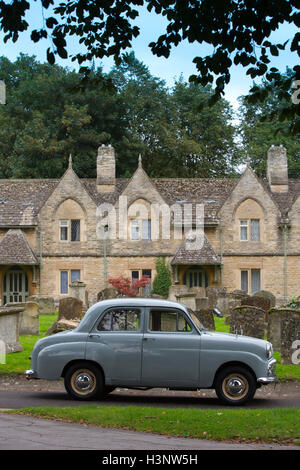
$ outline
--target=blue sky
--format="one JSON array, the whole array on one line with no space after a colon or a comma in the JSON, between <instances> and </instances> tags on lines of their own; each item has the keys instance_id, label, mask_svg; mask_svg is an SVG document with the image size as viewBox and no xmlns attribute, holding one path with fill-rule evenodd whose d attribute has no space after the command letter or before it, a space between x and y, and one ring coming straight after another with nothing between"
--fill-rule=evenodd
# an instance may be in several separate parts
<instances>
[{"instance_id":1,"label":"blue sky","mask_svg":"<svg viewBox=\"0 0 300 470\"><path fill-rule=\"evenodd\" d=\"M206 55L210 50L208 46L192 44L184 42L174 49L168 59L155 57L148 46L149 43L157 38L164 30L166 24L165 20L154 13L150 13L144 8L140 10L140 15L136 21L141 30L141 34L133 43L133 48L137 58L146 64L152 74L165 80L168 86L172 86L175 78L179 78L181 73L186 81L191 74L197 73L195 67L192 62L193 58L197 56ZM22 52L30 55L36 55L38 60L42 62L46 61L46 50L50 43L46 40L36 44L30 40L30 33L24 32L16 44L10 41L5 44L3 42L3 34L0 34L0 38L2 45L1 54L14 61L21 51ZM237 96L246 95L253 81L245 74L246 70L241 66L233 66L231 72L231 81L225 91L225 98L237 109L238 105ZM289 51L284 51L279 58L272 57L272 66L278 67L280 71L284 72L287 66L291 67L299 63L299 58L296 53L292 53ZM33 7L32 11L28 15L27 21L37 29L41 28L43 23L41 6L39 2L31 2ZM271 39L275 39L278 43L283 42L297 32L295 28L285 23L281 28L272 35ZM113 64L112 59L107 59L102 62L105 71L109 71ZM69 60L57 60L60 65L76 68L76 65ZM67 49L72 52L72 44ZM46 17L51 16L46 10Z\"/></svg>"}]
</instances>

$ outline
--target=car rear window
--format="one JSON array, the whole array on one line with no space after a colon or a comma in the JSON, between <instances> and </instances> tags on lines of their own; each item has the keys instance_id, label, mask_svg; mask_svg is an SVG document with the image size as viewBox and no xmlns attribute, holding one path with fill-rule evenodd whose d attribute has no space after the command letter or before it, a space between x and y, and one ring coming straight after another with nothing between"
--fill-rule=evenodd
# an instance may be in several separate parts
<instances>
[{"instance_id":1,"label":"car rear window","mask_svg":"<svg viewBox=\"0 0 300 470\"><path fill-rule=\"evenodd\" d=\"M139 309L127 308L116 308L109 311L103 316L98 325L97 329L101 331L136 331L140 329L140 323L141 313Z\"/></svg>"}]
</instances>

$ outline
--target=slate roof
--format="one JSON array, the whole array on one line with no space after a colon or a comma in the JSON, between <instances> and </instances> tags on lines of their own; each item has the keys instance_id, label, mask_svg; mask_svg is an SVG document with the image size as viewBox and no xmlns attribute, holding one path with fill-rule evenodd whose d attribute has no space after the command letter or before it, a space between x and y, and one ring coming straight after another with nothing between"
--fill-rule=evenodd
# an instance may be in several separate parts
<instances>
[{"instance_id":1,"label":"slate roof","mask_svg":"<svg viewBox=\"0 0 300 470\"><path fill-rule=\"evenodd\" d=\"M171 205L176 203L180 204L189 203L193 204L193 213L197 204L204 204L206 224L218 222L218 213L224 203L231 193L238 182L240 178L219 178L215 179L201 178L163 178L159 179L150 179L167 204ZM0 227L17 227L37 225L37 216L40 210L61 179L2 179L0 183ZM284 216L300 194L300 180L289 180L289 193L272 193L268 181L264 179L259 179L263 186L277 205ZM83 179L79 179L97 205L103 202L114 204L130 180L126 178L117 178L114 193L100 194L96 188L96 179Z\"/></svg>"},{"instance_id":2,"label":"slate roof","mask_svg":"<svg viewBox=\"0 0 300 470\"><path fill-rule=\"evenodd\" d=\"M4 236L0 242L0 265L13 265L17 264L30 265L35 265L39 264L38 260L30 247L23 233L20 229L9 229Z\"/></svg>"},{"instance_id":3,"label":"slate roof","mask_svg":"<svg viewBox=\"0 0 300 470\"><path fill-rule=\"evenodd\" d=\"M36 218L39 211L43 204L54 190L59 181L54 179L18 179L2 179L0 182L0 226L10 227L17 226L29 226L38 224Z\"/></svg>"},{"instance_id":4,"label":"slate roof","mask_svg":"<svg viewBox=\"0 0 300 470\"><path fill-rule=\"evenodd\" d=\"M220 257L218 256L210 243L205 235L204 237L201 249L189 249L188 241L184 239L171 261L171 265L220 265L221 263ZM194 241L195 245L193 246L197 247L197 243L198 242Z\"/></svg>"}]
</instances>

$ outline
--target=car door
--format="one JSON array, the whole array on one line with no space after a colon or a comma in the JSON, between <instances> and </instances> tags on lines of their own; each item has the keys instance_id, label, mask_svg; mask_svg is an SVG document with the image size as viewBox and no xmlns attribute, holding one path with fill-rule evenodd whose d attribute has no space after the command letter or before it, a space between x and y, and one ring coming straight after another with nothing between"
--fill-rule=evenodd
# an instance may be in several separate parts
<instances>
[{"instance_id":1,"label":"car door","mask_svg":"<svg viewBox=\"0 0 300 470\"><path fill-rule=\"evenodd\" d=\"M147 322L143 339L142 358L142 378L141 382L143 386L186 387L196 387L199 383L200 345L201 337L183 311L170 308L148 308L146 316Z\"/></svg>"},{"instance_id":2,"label":"car door","mask_svg":"<svg viewBox=\"0 0 300 470\"><path fill-rule=\"evenodd\" d=\"M87 345L86 354L86 358L95 361L100 364L104 371L106 383L110 385L140 385L141 372L142 332L142 316L143 308L130 307L122 308L115 307L107 310L100 317L89 335Z\"/></svg>"}]
</instances>

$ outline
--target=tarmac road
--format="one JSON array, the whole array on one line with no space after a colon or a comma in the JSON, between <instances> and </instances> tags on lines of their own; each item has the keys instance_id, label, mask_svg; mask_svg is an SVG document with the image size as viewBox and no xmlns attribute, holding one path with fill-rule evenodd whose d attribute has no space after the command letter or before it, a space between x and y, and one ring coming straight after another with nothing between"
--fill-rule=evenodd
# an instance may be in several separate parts
<instances>
[{"instance_id":1,"label":"tarmac road","mask_svg":"<svg viewBox=\"0 0 300 470\"><path fill-rule=\"evenodd\" d=\"M0 450L90 450L99 451L86 459L84 454L85 460L84 464L91 463L91 458L96 459L99 465L104 455L108 455L111 450L125 451L142 450L168 451L172 450L179 456L185 451L195 451L193 464L200 463L204 458L195 452L201 450L300 450L300 446L283 446L272 444L246 444L219 442L207 440L170 437L147 433L122 430L108 429L79 424L58 422L50 420L34 418L27 416L19 416L0 413ZM137 459L143 458L143 469L146 464L156 464L154 460L146 462L146 454L138 455ZM81 455L72 453L71 455L77 468L81 459ZM51 460L51 454L47 454L47 461ZM110 450L103 454L101 450ZM198 457L198 462L194 460Z\"/></svg>"},{"instance_id":2,"label":"tarmac road","mask_svg":"<svg viewBox=\"0 0 300 470\"><path fill-rule=\"evenodd\" d=\"M0 409L14 409L41 406L57 406L61 407L68 406L86 405L94 403L101 404L104 406L142 406L165 407L170 408L174 407L201 408L220 408L222 406L216 397L212 394L208 396L199 396L190 392L163 392L155 389L151 391L135 391L123 389L119 389L100 401L80 401L72 400L64 391L43 391L21 390L0 390ZM264 397L258 397L248 404L243 407L256 409L263 408L300 408L300 396L289 396L285 397L268 396Z\"/></svg>"},{"instance_id":3,"label":"tarmac road","mask_svg":"<svg viewBox=\"0 0 300 470\"><path fill-rule=\"evenodd\" d=\"M97 463L101 462L101 451L113 450L122 451L139 450L150 450L163 451L172 450L176 452L210 450L300 450L300 446L281 446L273 444L247 444L220 442L162 436L153 434L111 429L106 429L78 424L65 423L25 416L1 414L1 409L14 409L39 406L75 406L96 403L105 406L124 406L128 405L162 407L212 408L216 409L222 407L212 391L206 391L201 394L189 392L168 391L159 389L155 389L143 392L124 389L118 389L109 395L103 400L95 402L85 401L80 402L73 400L60 388L54 390L10 389L0 390L0 450L96 450ZM285 396L269 394L258 396L246 408L273 408L300 407L300 399L298 386ZM16 385L6 383L7 387Z\"/></svg>"}]
</instances>

